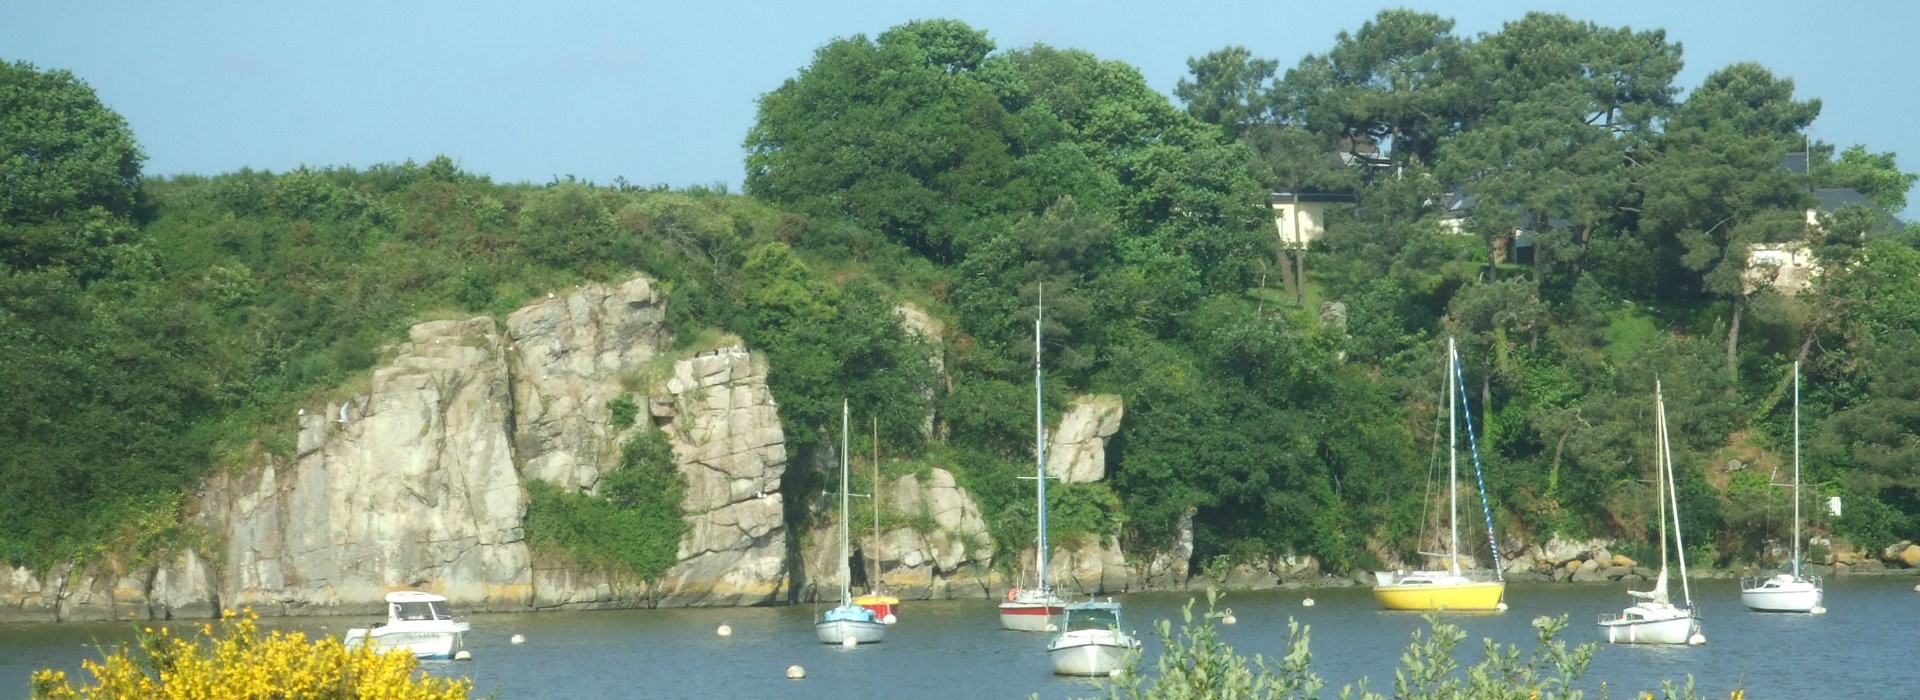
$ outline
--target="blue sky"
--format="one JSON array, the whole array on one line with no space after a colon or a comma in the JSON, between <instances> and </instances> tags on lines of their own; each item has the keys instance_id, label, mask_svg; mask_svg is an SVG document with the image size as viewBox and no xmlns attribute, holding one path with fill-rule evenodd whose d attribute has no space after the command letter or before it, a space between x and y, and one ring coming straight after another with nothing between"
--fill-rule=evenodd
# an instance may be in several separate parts
<instances>
[{"instance_id":1,"label":"blue sky","mask_svg":"<svg viewBox=\"0 0 1920 700\"><path fill-rule=\"evenodd\" d=\"M1920 66L1920 3L1641 0L1424 2L1228 2L1142 3L979 0L966 3L846 0L809 2L546 2L440 1L296 3L13 0L0 4L0 59L72 70L127 119L148 154L148 175L401 162L449 155L465 169L504 182L546 182L569 175L605 184L620 176L635 184L724 185L737 193L743 172L741 143L753 121L757 98L807 66L815 49L837 37L878 33L909 20L949 16L986 31L1002 49L1046 43L1137 66L1152 87L1169 93L1191 58L1236 43L1289 67L1307 54L1327 51L1340 30L1354 31L1382 8L1403 6L1456 19L1455 34L1473 37L1538 9L1614 27L1659 28L1684 47L1683 89L1734 61L1758 61L1825 104L1812 133L1824 141L1899 153L1902 169L1920 172L1920 82L1913 71ZM1905 216L1920 219L1920 201Z\"/></svg>"}]
</instances>

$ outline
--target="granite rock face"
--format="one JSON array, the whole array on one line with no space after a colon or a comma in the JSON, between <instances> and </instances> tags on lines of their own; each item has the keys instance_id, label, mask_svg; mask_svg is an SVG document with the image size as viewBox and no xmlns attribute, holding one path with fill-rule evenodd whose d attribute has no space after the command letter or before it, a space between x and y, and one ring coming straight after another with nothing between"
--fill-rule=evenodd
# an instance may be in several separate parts
<instances>
[{"instance_id":1,"label":"granite rock face","mask_svg":"<svg viewBox=\"0 0 1920 700\"><path fill-rule=\"evenodd\" d=\"M1062 416L1059 427L1048 436L1047 473L1066 482L1092 482L1104 480L1107 474L1106 444L1119 431L1124 412L1122 398L1112 395L1083 395L1075 398L1073 406Z\"/></svg>"},{"instance_id":2,"label":"granite rock face","mask_svg":"<svg viewBox=\"0 0 1920 700\"><path fill-rule=\"evenodd\" d=\"M376 610L383 593L398 589L424 589L446 594L457 606L473 610L518 609L527 605L531 592L529 559L521 527L527 500L515 465L510 429L514 415L507 344L490 318L438 321L415 325L407 342L391 349L393 359L375 371L367 393L300 417L299 448L291 461L270 460L257 469L212 477L200 505L204 523L222 536L220 601L229 608L249 606L264 614L319 614Z\"/></svg>"},{"instance_id":3,"label":"granite rock face","mask_svg":"<svg viewBox=\"0 0 1920 700\"><path fill-rule=\"evenodd\" d=\"M446 594L458 610L756 604L769 601L786 580L781 484L787 457L764 361L736 343L683 358L668 358L663 301L652 281L641 277L620 285L591 285L551 295L511 314L503 328L487 317L418 323L353 395L298 412L294 454L210 477L188 505L191 524L206 531L219 550L179 552L144 566L57 567L39 574L18 568L0 581L0 619L37 620L212 616L221 608L251 607L263 614L368 614L391 590L418 589ZM589 494L618 459L621 444L637 430L665 430L688 488L683 506L691 530L679 545L678 562L651 585L555 562L535 562L525 540L526 482L532 478ZM628 426L612 425L610 403L624 395L633 399L641 419Z\"/></svg>"}]
</instances>

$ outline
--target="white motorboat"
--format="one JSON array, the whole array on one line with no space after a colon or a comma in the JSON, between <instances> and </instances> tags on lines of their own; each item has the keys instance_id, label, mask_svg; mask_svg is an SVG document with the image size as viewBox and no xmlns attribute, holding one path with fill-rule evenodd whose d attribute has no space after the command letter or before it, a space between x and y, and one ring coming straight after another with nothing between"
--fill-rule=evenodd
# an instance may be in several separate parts
<instances>
[{"instance_id":1,"label":"white motorboat","mask_svg":"<svg viewBox=\"0 0 1920 700\"><path fill-rule=\"evenodd\" d=\"M1440 555L1448 564L1444 571L1376 571L1374 591L1375 600L1388 610L1436 610L1479 611L1504 610L1504 578L1499 569L1463 571L1460 565L1460 526L1457 470L1459 413L1467 410L1459 360L1454 341L1450 336L1448 341L1443 394L1448 396L1448 427L1449 443L1448 492L1450 536L1446 552ZM1486 496L1469 411L1465 418L1482 508L1487 526L1489 549L1495 562L1500 560L1498 545L1493 533L1491 512Z\"/></svg>"},{"instance_id":2,"label":"white motorboat","mask_svg":"<svg viewBox=\"0 0 1920 700\"><path fill-rule=\"evenodd\" d=\"M1066 601L1060 598L1049 585L1047 577L1049 546L1048 541L1046 484L1048 480L1045 461L1045 432L1042 408L1042 367L1041 322L1044 308L1042 304L1035 314L1035 356L1036 476L1037 527L1036 538L1036 587L1030 589L1014 588L1009 590L1006 599L997 607L1003 628L1017 631L1050 632L1059 630L1064 622Z\"/></svg>"},{"instance_id":3,"label":"white motorboat","mask_svg":"<svg viewBox=\"0 0 1920 700\"><path fill-rule=\"evenodd\" d=\"M850 488L848 474L848 449L847 424L850 418L848 405L843 401L843 436L841 454L841 482L840 486L841 506L840 530L842 547L839 551L840 594L838 606L826 611L813 627L820 642L832 644L868 644L883 641L886 625L873 610L854 603L850 587L850 539L848 519L850 515Z\"/></svg>"},{"instance_id":4,"label":"white motorboat","mask_svg":"<svg viewBox=\"0 0 1920 700\"><path fill-rule=\"evenodd\" d=\"M388 612L387 620L370 628L350 628L343 641L349 649L365 645L384 650L408 650L420 659L449 659L464 648L463 636L470 628L468 623L454 620L446 597L426 592L401 591L389 593L385 596Z\"/></svg>"},{"instance_id":5,"label":"white motorboat","mask_svg":"<svg viewBox=\"0 0 1920 700\"><path fill-rule=\"evenodd\" d=\"M1703 645L1705 640L1691 606L1683 539L1681 533L1667 425L1660 385L1656 379L1655 420L1656 424L1655 459L1656 471L1655 478L1660 534L1661 564L1654 588L1649 591L1629 591L1630 595L1642 601L1626 608L1618 615L1601 615L1598 619L1601 635L1608 643ZM1673 533L1672 548L1677 552L1682 592L1682 604L1676 605L1670 600L1668 589L1668 548L1667 530L1670 516Z\"/></svg>"},{"instance_id":6,"label":"white motorboat","mask_svg":"<svg viewBox=\"0 0 1920 700\"><path fill-rule=\"evenodd\" d=\"M1793 410L1794 445L1793 520L1793 541L1789 572L1779 573L1763 579L1747 578L1742 581L1741 602L1754 611L1814 613L1824 612L1822 587L1819 577L1802 574L1800 491L1800 462L1799 455L1800 433L1800 363L1796 360L1793 370L1794 399Z\"/></svg>"},{"instance_id":7,"label":"white motorboat","mask_svg":"<svg viewBox=\"0 0 1920 700\"><path fill-rule=\"evenodd\" d=\"M1063 630L1049 641L1048 650L1055 674L1075 676L1104 676L1130 665L1138 653L1140 641L1121 627L1121 605L1110 599L1106 601L1074 602L1065 607Z\"/></svg>"}]
</instances>

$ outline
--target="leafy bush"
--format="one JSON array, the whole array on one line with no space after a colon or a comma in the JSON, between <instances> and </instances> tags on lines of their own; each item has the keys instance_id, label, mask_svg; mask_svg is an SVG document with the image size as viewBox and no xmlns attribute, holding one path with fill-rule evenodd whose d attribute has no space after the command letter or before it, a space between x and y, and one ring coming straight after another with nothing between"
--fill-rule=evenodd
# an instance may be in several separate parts
<instances>
[{"instance_id":1,"label":"leafy bush","mask_svg":"<svg viewBox=\"0 0 1920 700\"><path fill-rule=\"evenodd\" d=\"M686 489L685 479L674 466L666 434L656 430L642 430L623 446L621 463L603 476L595 494L573 493L539 480L528 481L529 497L525 528L530 545L537 549L564 554L585 565L629 572L644 580L654 579L675 563L679 543L689 527L683 518L682 500Z\"/></svg>"},{"instance_id":2,"label":"leafy bush","mask_svg":"<svg viewBox=\"0 0 1920 700\"><path fill-rule=\"evenodd\" d=\"M142 627L135 643L106 654L101 660L83 660L83 667L93 678L92 684L75 687L62 670L35 671L29 683L34 700L82 700L130 698L272 698L284 700L327 700L357 698L385 698L393 700L455 700L469 698L471 680L437 678L418 672L418 660L404 649L384 652L370 645L348 650L338 638L308 639L302 632L260 631L256 626L257 615L248 610L236 615L231 613L217 625L204 624L195 635L176 635L167 627Z\"/></svg>"},{"instance_id":3,"label":"leafy bush","mask_svg":"<svg viewBox=\"0 0 1920 700\"><path fill-rule=\"evenodd\" d=\"M1113 677L1106 696L1113 700L1295 700L1318 698L1326 683L1312 672L1309 628L1289 619L1287 653L1278 659L1241 656L1219 638L1213 622L1231 613L1218 609L1219 593L1209 588L1207 611L1196 619L1191 599L1182 610L1182 626L1176 636L1167 620L1160 620L1155 631L1165 646L1152 678L1144 678L1133 665ZM1464 670L1454 656L1467 633L1437 615L1428 614L1428 632L1415 631L1395 673L1392 697L1401 700L1581 700L1587 693L1577 686L1599 645L1590 641L1570 648L1557 636L1566 628L1566 618L1537 617L1532 623L1539 636L1531 653L1484 639L1484 659ZM1341 688L1340 699L1383 700L1386 696L1369 691L1368 679ZM1663 683L1661 700L1694 700L1691 677L1683 686ZM1730 697L1739 700L1744 692L1735 689Z\"/></svg>"},{"instance_id":4,"label":"leafy bush","mask_svg":"<svg viewBox=\"0 0 1920 700\"><path fill-rule=\"evenodd\" d=\"M611 425L615 430L623 430L632 426L638 414L638 407L631 395L622 394L609 401L608 406L610 415Z\"/></svg>"}]
</instances>

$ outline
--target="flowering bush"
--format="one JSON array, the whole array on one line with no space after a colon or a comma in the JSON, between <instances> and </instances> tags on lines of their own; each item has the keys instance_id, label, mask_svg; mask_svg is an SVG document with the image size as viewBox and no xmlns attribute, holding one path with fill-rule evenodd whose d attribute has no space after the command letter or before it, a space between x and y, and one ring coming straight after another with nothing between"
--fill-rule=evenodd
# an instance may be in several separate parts
<instances>
[{"instance_id":1,"label":"flowering bush","mask_svg":"<svg viewBox=\"0 0 1920 700\"><path fill-rule=\"evenodd\" d=\"M132 645L123 647L99 660L83 660L83 668L93 676L94 685L74 688L62 670L37 670L30 683L34 700L154 699L181 700L275 699L280 700L364 699L369 700L466 700L471 688L471 681L436 678L418 672L417 659L405 650L385 652L366 645L350 650L339 639L328 637L310 641L302 632L260 631L256 625L257 613L227 613L219 624L203 624L195 636L175 635L168 627L143 627Z\"/></svg>"}]
</instances>

